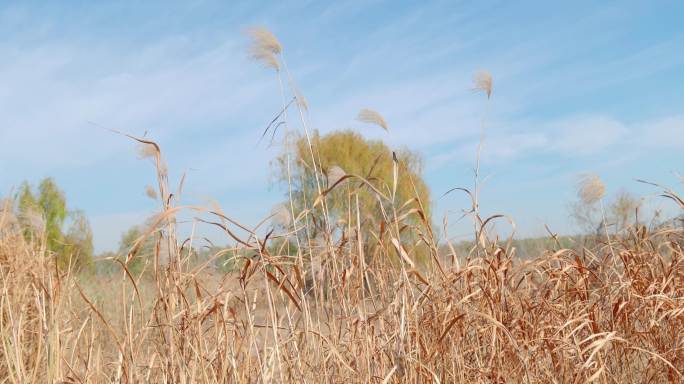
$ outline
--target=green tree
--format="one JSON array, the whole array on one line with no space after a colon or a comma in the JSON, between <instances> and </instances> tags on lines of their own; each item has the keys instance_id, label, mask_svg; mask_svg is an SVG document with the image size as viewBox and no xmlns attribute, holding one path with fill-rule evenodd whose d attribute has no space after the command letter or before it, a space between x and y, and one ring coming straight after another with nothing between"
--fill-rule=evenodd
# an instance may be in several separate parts
<instances>
[{"instance_id":1,"label":"green tree","mask_svg":"<svg viewBox=\"0 0 684 384\"><path fill-rule=\"evenodd\" d=\"M30 185L26 181L22 184L17 197L19 213L26 228L28 233L34 236L43 234L38 232L44 232L47 239L47 248L51 251L56 251L63 242L62 235L62 226L67 215L66 201L64 196L52 178L46 178L41 181L38 188L38 193L34 194ZM39 219L35 217L38 215L42 222L39 226L35 222Z\"/></svg>"},{"instance_id":2,"label":"green tree","mask_svg":"<svg viewBox=\"0 0 684 384\"><path fill-rule=\"evenodd\" d=\"M40 183L36 194L28 182L24 182L20 188L16 198L20 221L24 228L24 233L27 238L37 240L40 236L45 236L46 247L49 252L56 255L58 266L65 267L69 266L80 268L91 264L93 255L92 232L89 222L82 211L68 212L65 196L52 178L45 178ZM67 235L64 234L65 221L69 216L71 225L67 230Z\"/></svg>"},{"instance_id":3,"label":"green tree","mask_svg":"<svg viewBox=\"0 0 684 384\"><path fill-rule=\"evenodd\" d=\"M285 185L291 182L293 193L292 199L297 211L309 207L318 194L318 182L324 190L329 188L345 175L355 175L363 178L388 197L392 195L394 175L394 165L393 156L396 155L398 167L398 177L394 205L397 209L416 196L420 200L426 220L430 221L430 192L422 177L422 162L419 155L407 149L394 152L380 140L367 140L357 133L349 130L335 132L322 136L316 130L311 137L313 152L316 158L316 167L312 161L311 151L305 137L296 137L291 151L282 153L274 162L277 179ZM330 222L334 223L347 218L349 205L349 191L357 194L366 228L375 227L382 219L382 214L376 194L356 178L347 178L336 186L331 192L326 201ZM314 236L325 228L321 210L316 210L311 217L313 224ZM412 215L405 220L412 224L419 224L418 216ZM288 177L288 158L290 158L290 177ZM391 215L392 210L386 205L387 212ZM318 170L318 181L315 173L314 169ZM416 202L412 207L419 207Z\"/></svg>"},{"instance_id":4,"label":"green tree","mask_svg":"<svg viewBox=\"0 0 684 384\"><path fill-rule=\"evenodd\" d=\"M38 186L39 195L38 196L38 204L45 220L45 229L47 237L48 249L56 252L63 243L63 237L62 228L68 213L67 209L65 196L52 178L44 178Z\"/></svg>"}]
</instances>

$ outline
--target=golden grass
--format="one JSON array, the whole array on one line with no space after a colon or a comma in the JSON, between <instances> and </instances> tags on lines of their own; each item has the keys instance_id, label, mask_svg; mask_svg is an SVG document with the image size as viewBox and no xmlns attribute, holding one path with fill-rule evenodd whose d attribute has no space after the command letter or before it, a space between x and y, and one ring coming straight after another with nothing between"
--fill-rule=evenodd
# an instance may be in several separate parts
<instances>
[{"instance_id":1,"label":"golden grass","mask_svg":"<svg viewBox=\"0 0 684 384\"><path fill-rule=\"evenodd\" d=\"M379 382L681 382L684 378L684 234L680 228L669 227L650 232L645 227L635 227L624 238L612 238L612 252L601 238L591 248L563 249L552 247L531 260L519 260L510 244L500 244L488 239L464 254L440 254L428 223L420 227L403 226L408 215L420 215L420 209L410 204L394 208L368 240L357 231L364 209L352 203L341 236L328 236L286 252L284 245L275 249L251 230L245 238L235 235L242 226L219 213L214 214L237 245L219 252L235 255L239 269L225 275L217 272L211 259L203 263L191 263L192 252L183 252L180 244L172 254L182 255L165 266L159 263L159 242L156 261L148 261L150 273L132 276L121 263L119 275L83 277L57 270L42 241L26 242L7 205L0 216L0 290L0 375L7 383L56 382ZM434 256L424 267L412 261L416 244L402 243L399 231L415 231ZM157 221L156 229L168 236L174 208L169 206ZM288 232L279 233L272 238L292 237L292 229L306 227L301 214ZM489 220L479 220L482 232Z\"/></svg>"}]
</instances>

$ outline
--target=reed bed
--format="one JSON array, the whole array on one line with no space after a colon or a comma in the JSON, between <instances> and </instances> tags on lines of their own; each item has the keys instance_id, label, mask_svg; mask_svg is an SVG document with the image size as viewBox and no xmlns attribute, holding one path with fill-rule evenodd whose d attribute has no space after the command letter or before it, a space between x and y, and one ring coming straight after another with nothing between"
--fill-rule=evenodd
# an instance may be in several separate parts
<instances>
[{"instance_id":1,"label":"reed bed","mask_svg":"<svg viewBox=\"0 0 684 384\"><path fill-rule=\"evenodd\" d=\"M166 203L150 235L156 237L156 258L148 263L148 270L136 277L128 272L125 261L119 263L120 273L105 278L57 269L41 238L26 241L7 204L0 215L0 337L0 376L5 383L158 382L176 383L257 382L530 382L683 382L684 362L684 232L675 225L650 230L640 225L613 239L597 238L589 246L566 249L551 247L533 259L519 260L510 242L499 243L485 234L489 220L475 219L481 232L469 252L441 251L428 223L405 225L408 215L420 215L420 209L410 204L386 213L385 221L366 240L359 229L364 207L353 206L341 236L327 235L322 242L306 238L306 214L299 215L286 229L263 238L217 211L207 211L225 231L236 247L223 249L202 263L190 263L189 240L171 243L169 263L161 263L162 244L173 237L175 207ZM423 264L413 260L417 244L404 242L406 230L413 232L432 257ZM231 273L218 273L215 260L232 254L236 267ZM297 237L299 246L290 242L274 249L268 242ZM169 199L164 172L160 172L161 194Z\"/></svg>"}]
</instances>

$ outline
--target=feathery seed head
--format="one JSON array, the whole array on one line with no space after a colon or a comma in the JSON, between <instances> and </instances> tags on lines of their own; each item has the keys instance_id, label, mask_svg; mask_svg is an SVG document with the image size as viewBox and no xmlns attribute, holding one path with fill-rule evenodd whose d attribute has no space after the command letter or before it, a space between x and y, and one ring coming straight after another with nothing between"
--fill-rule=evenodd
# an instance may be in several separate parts
<instances>
[{"instance_id":1,"label":"feathery seed head","mask_svg":"<svg viewBox=\"0 0 684 384\"><path fill-rule=\"evenodd\" d=\"M282 52L282 46L274 35L268 30L262 27L255 27L247 31L251 39L251 44L249 50L250 57L265 66L273 69L279 72L280 66L277 56Z\"/></svg>"},{"instance_id":2,"label":"feathery seed head","mask_svg":"<svg viewBox=\"0 0 684 384\"><path fill-rule=\"evenodd\" d=\"M370 124L374 124L379 126L383 128L384 130L388 131L388 125L384 118L376 111L368 109L362 109L359 113L357 117L358 121Z\"/></svg>"},{"instance_id":3,"label":"feathery seed head","mask_svg":"<svg viewBox=\"0 0 684 384\"><path fill-rule=\"evenodd\" d=\"M167 177L168 175L168 167L165 161L162 159L159 164L158 173L161 177Z\"/></svg>"},{"instance_id":4,"label":"feathery seed head","mask_svg":"<svg viewBox=\"0 0 684 384\"><path fill-rule=\"evenodd\" d=\"M605 187L603 183L600 178L596 175L590 174L583 174L585 175L580 175L578 185L578 197L586 204L593 204L600 200L604 196L605 192Z\"/></svg>"},{"instance_id":5,"label":"feathery seed head","mask_svg":"<svg viewBox=\"0 0 684 384\"><path fill-rule=\"evenodd\" d=\"M153 157L156 155L157 151L154 145L145 143L142 143L138 145L137 150L138 154L138 158L141 159Z\"/></svg>"},{"instance_id":6,"label":"feathery seed head","mask_svg":"<svg viewBox=\"0 0 684 384\"><path fill-rule=\"evenodd\" d=\"M485 70L481 70L475 75L474 80L474 89L486 93L488 100L491 96L493 84L493 79L490 73Z\"/></svg>"},{"instance_id":7,"label":"feathery seed head","mask_svg":"<svg viewBox=\"0 0 684 384\"><path fill-rule=\"evenodd\" d=\"M251 37L253 46L257 47L264 50L269 51L275 54L280 54L282 51L282 47L280 43L273 33L267 29L263 27L255 27L248 30L248 33Z\"/></svg>"},{"instance_id":8,"label":"feathery seed head","mask_svg":"<svg viewBox=\"0 0 684 384\"><path fill-rule=\"evenodd\" d=\"M147 185L145 191L146 195L150 198L154 200L158 199L157 198L157 193L155 189L151 185Z\"/></svg>"},{"instance_id":9,"label":"feathery seed head","mask_svg":"<svg viewBox=\"0 0 684 384\"><path fill-rule=\"evenodd\" d=\"M308 111L308 103L306 99L296 87L294 90L294 95L297 103L302 110L307 111Z\"/></svg>"},{"instance_id":10,"label":"feathery seed head","mask_svg":"<svg viewBox=\"0 0 684 384\"><path fill-rule=\"evenodd\" d=\"M279 226L286 227L290 224L291 220L290 212L288 208L285 204L278 204L274 206L271 212L271 221L274 226Z\"/></svg>"},{"instance_id":11,"label":"feathery seed head","mask_svg":"<svg viewBox=\"0 0 684 384\"><path fill-rule=\"evenodd\" d=\"M277 58L273 52L260 49L250 49L250 57L254 60L260 63L266 67L274 69L277 72L279 72L280 66Z\"/></svg>"},{"instance_id":12,"label":"feathery seed head","mask_svg":"<svg viewBox=\"0 0 684 384\"><path fill-rule=\"evenodd\" d=\"M334 165L328 170L327 175L328 186L330 187L337 183L340 180L345 176L346 176L346 172L340 167L336 165Z\"/></svg>"}]
</instances>

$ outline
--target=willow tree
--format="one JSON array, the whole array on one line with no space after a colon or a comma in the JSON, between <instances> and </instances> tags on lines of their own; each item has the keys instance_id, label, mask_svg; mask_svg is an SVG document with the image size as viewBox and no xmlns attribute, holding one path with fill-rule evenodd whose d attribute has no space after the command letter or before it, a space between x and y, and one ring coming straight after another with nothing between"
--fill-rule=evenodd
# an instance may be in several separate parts
<instances>
[{"instance_id":1,"label":"willow tree","mask_svg":"<svg viewBox=\"0 0 684 384\"><path fill-rule=\"evenodd\" d=\"M312 204L321 192L329 191L326 197L327 225L334 226L338 223L347 223L349 218L355 221L357 202L363 231L380 231L401 207L405 211L411 208L417 208L416 213L407 216L402 223L419 226L430 221L430 192L422 176L422 161L418 154L407 149L394 151L380 140L369 140L354 131L344 130L321 136L316 130L311 136L310 141L299 135L274 162L277 178L286 187L297 212L312 208ZM319 205L310 211L309 222L314 237L327 229L323 208ZM395 187L395 168L397 175ZM381 193L385 198L379 198Z\"/></svg>"}]
</instances>

